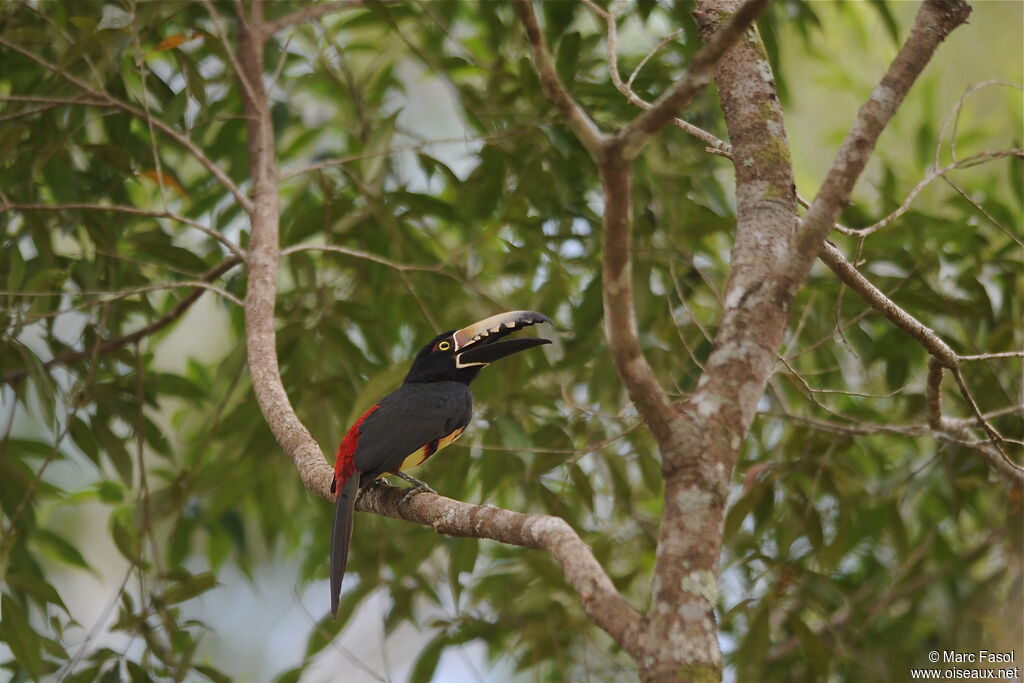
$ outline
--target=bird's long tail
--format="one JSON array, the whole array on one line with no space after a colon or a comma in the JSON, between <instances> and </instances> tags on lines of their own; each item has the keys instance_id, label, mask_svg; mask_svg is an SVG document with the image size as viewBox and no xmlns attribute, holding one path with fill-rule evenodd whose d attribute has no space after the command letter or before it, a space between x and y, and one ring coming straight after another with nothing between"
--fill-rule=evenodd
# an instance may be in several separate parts
<instances>
[{"instance_id":1,"label":"bird's long tail","mask_svg":"<svg viewBox=\"0 0 1024 683\"><path fill-rule=\"evenodd\" d=\"M338 494L332 531L330 567L331 595L331 610L332 618L337 618L342 582L346 568L350 542L352 534L355 503L358 491L359 472L352 472L346 480Z\"/></svg>"}]
</instances>

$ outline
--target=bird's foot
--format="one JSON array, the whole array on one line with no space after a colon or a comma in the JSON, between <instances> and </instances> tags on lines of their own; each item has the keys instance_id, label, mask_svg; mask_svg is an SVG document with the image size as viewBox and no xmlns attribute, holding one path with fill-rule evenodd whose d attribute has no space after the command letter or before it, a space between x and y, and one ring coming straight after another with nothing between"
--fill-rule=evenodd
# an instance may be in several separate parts
<instances>
[{"instance_id":1,"label":"bird's foot","mask_svg":"<svg viewBox=\"0 0 1024 683\"><path fill-rule=\"evenodd\" d=\"M381 487L390 486L390 485L384 478L378 478L359 491L356 500L357 505L361 499L371 490Z\"/></svg>"},{"instance_id":2,"label":"bird's foot","mask_svg":"<svg viewBox=\"0 0 1024 683\"><path fill-rule=\"evenodd\" d=\"M396 475L412 484L412 488L408 489L399 502L399 509L401 512L406 504L416 495L420 493L430 493L437 494L434 490L425 483L411 476L401 472L397 472Z\"/></svg>"}]
</instances>

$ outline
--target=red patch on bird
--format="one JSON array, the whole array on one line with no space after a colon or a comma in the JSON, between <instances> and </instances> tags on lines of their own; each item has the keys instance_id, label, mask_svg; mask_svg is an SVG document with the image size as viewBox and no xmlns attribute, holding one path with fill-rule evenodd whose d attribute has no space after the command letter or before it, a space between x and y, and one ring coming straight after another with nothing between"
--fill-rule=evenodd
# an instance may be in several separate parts
<instances>
[{"instance_id":1,"label":"red patch on bird","mask_svg":"<svg viewBox=\"0 0 1024 683\"><path fill-rule=\"evenodd\" d=\"M360 428L362 424L380 405L374 405L361 416L350 428L344 436L337 452L336 458L334 479L331 486L331 492L335 493L355 471L355 456L360 436Z\"/></svg>"}]
</instances>

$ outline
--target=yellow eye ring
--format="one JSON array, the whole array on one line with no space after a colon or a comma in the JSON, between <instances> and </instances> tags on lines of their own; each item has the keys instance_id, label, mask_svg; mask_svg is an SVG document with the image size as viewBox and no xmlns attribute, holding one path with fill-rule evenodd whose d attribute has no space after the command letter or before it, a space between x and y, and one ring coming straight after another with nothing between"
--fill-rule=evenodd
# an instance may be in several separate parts
<instances>
[{"instance_id":1,"label":"yellow eye ring","mask_svg":"<svg viewBox=\"0 0 1024 683\"><path fill-rule=\"evenodd\" d=\"M442 351L446 351L450 349L451 348L451 344L447 341L441 341L438 345L438 349Z\"/></svg>"}]
</instances>

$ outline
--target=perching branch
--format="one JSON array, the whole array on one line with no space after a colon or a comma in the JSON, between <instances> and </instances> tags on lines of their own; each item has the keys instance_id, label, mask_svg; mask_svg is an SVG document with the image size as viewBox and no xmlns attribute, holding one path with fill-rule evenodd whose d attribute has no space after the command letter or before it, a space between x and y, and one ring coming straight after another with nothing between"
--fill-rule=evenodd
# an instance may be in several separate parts
<instances>
[{"instance_id":1,"label":"perching branch","mask_svg":"<svg viewBox=\"0 0 1024 683\"><path fill-rule=\"evenodd\" d=\"M334 474L315 441L294 412L281 381L276 352L274 318L277 266L280 255L278 244L279 206L273 132L266 96L260 75L263 69L261 45L254 38L261 33L258 28L250 32L243 31L238 56L253 86L254 97L245 100L249 133L249 151L253 173L253 210L250 214L252 237L248 253L249 281L245 304L247 354L254 392L265 419L284 451L292 458L307 490L325 499L334 499L329 489ZM400 510L398 505L404 492L388 487L378 487L360 498L359 509L431 526L442 534L486 538L551 552L580 598L589 616L632 653L640 652L640 617L617 592L589 549L563 519L547 516L526 515L490 507L469 505L427 493L420 494Z\"/></svg>"},{"instance_id":2,"label":"perching branch","mask_svg":"<svg viewBox=\"0 0 1024 683\"><path fill-rule=\"evenodd\" d=\"M263 78L263 48L258 31L241 27L239 43L239 60L252 89L242 92L248 133L248 150L252 180L252 200L248 208L251 236L247 258L248 284L244 306L247 359L254 393L265 420L281 446L295 464L306 488L320 497L331 499L330 486L332 471L311 434L295 413L281 381L276 348L275 307L279 253L279 230L280 208L273 128Z\"/></svg>"},{"instance_id":3,"label":"perching branch","mask_svg":"<svg viewBox=\"0 0 1024 683\"><path fill-rule=\"evenodd\" d=\"M548 515L531 515L483 505L474 505L427 493L417 494L402 506L398 505L407 490L392 486L377 486L359 499L357 509L432 527L437 532L448 536L490 539L502 543L547 551L555 559L568 581L579 595L587 614L635 659L643 652L642 644L641 617L617 591L589 548L563 519Z\"/></svg>"}]
</instances>

